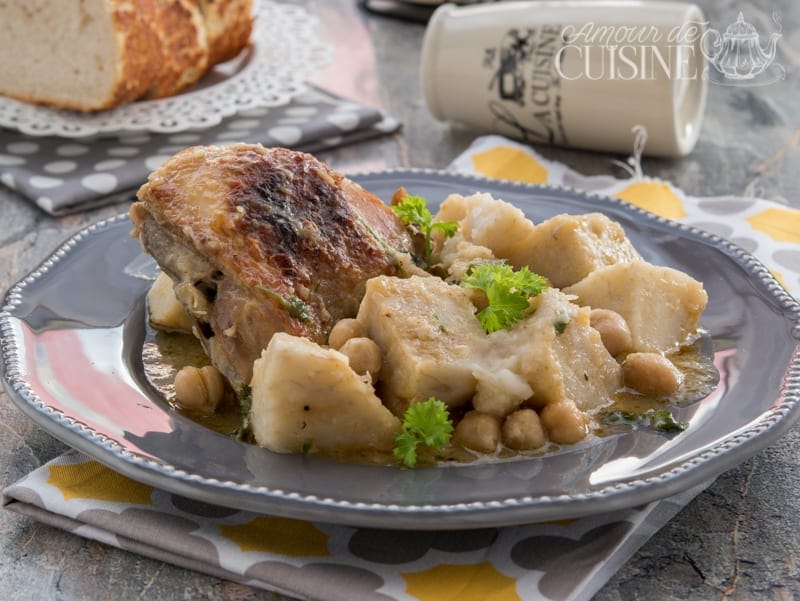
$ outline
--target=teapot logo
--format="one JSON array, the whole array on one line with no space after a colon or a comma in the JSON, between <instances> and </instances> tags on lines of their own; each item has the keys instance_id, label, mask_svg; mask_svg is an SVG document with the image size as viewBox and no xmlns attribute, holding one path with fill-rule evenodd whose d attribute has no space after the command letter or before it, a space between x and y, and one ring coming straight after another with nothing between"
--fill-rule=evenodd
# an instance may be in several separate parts
<instances>
[{"instance_id":1,"label":"teapot logo","mask_svg":"<svg viewBox=\"0 0 800 601\"><path fill-rule=\"evenodd\" d=\"M773 63L776 55L777 43L781 37L779 20L773 14L773 18L778 26L778 32L771 34L766 46L762 47L759 34L755 27L744 19L743 13L739 12L737 20L729 26L723 34L713 29L708 29L702 37L701 49L706 59L729 82L717 82L729 85L763 85L781 79L785 79L786 73L781 65ZM770 71L769 76L765 75Z\"/></svg>"}]
</instances>

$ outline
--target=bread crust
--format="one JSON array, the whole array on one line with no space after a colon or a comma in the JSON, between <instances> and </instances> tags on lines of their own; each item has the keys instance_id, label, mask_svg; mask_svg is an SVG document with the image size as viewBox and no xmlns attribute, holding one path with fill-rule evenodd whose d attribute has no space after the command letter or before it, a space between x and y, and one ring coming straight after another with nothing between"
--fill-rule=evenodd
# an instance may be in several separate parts
<instances>
[{"instance_id":1,"label":"bread crust","mask_svg":"<svg viewBox=\"0 0 800 601\"><path fill-rule=\"evenodd\" d=\"M253 7L253 0L196 0L205 20L210 66L227 61L235 57L248 45L252 31L253 21L252 13Z\"/></svg>"},{"instance_id":2,"label":"bread crust","mask_svg":"<svg viewBox=\"0 0 800 601\"><path fill-rule=\"evenodd\" d=\"M161 53L160 71L156 83L147 93L147 98L160 98L175 95L196 83L209 68L209 54L204 19L195 0L156 0L157 17L154 22L154 29L160 41L159 46Z\"/></svg>"},{"instance_id":3,"label":"bread crust","mask_svg":"<svg viewBox=\"0 0 800 601\"><path fill-rule=\"evenodd\" d=\"M129 1L105 0L109 7L116 32L118 59L116 63L117 74L116 85L109 98L97 105L82 107L62 107L80 110L95 110L111 108L138 99L153 87L159 76L159 65L161 57L160 40L152 25L157 16L155 0L135 0Z\"/></svg>"}]
</instances>

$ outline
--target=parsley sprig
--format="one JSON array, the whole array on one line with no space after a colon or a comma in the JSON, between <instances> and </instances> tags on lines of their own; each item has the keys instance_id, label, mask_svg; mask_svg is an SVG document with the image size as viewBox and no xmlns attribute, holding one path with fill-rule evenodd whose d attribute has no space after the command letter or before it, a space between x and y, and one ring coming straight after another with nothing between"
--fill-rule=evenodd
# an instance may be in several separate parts
<instances>
[{"instance_id":1,"label":"parsley sprig","mask_svg":"<svg viewBox=\"0 0 800 601\"><path fill-rule=\"evenodd\" d=\"M651 409L642 412L638 412L621 410L613 410L607 411L602 414L602 421L607 425L628 424L635 426L646 426L662 432L679 432L686 429L687 424L675 420L671 412L665 409Z\"/></svg>"},{"instance_id":2,"label":"parsley sprig","mask_svg":"<svg viewBox=\"0 0 800 601\"><path fill-rule=\"evenodd\" d=\"M255 288L268 296L277 300L286 311L292 316L308 323L313 320L307 306L302 299L295 295L291 295L286 297L261 285L256 285Z\"/></svg>"},{"instance_id":3,"label":"parsley sprig","mask_svg":"<svg viewBox=\"0 0 800 601\"><path fill-rule=\"evenodd\" d=\"M493 263L483 263L473 266L462 281L461 285L467 288L479 289L485 292L489 305L476 314L485 332L490 333L510 326L522 319L529 306L530 297L540 294L548 285L546 278L530 271L526 265L516 272L509 264L495 262Z\"/></svg>"},{"instance_id":4,"label":"parsley sprig","mask_svg":"<svg viewBox=\"0 0 800 601\"><path fill-rule=\"evenodd\" d=\"M396 204L392 208L404 224L416 227L424 238L424 261L429 263L432 252L431 236L434 231L440 231L448 238L453 237L458 229L459 225L457 221L434 221L433 216L427 206L427 202L424 197L416 195L406 195Z\"/></svg>"},{"instance_id":5,"label":"parsley sprig","mask_svg":"<svg viewBox=\"0 0 800 601\"><path fill-rule=\"evenodd\" d=\"M406 411L401 429L395 436L395 444L394 455L396 459L408 467L415 467L417 462L417 447L421 444L440 451L450 440L453 430L453 425L446 405L441 401L431 396L426 401L413 404Z\"/></svg>"},{"instance_id":6,"label":"parsley sprig","mask_svg":"<svg viewBox=\"0 0 800 601\"><path fill-rule=\"evenodd\" d=\"M241 425L234 430L231 434L239 441L252 442L251 418L252 398L252 391L251 387L247 385L243 385L240 391L239 396L241 421Z\"/></svg>"}]
</instances>

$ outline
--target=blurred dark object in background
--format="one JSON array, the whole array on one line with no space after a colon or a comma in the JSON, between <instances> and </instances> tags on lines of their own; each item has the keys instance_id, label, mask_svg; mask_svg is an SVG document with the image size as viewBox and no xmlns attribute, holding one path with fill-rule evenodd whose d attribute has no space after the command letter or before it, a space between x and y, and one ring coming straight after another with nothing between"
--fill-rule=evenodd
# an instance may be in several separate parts
<instances>
[{"instance_id":1,"label":"blurred dark object in background","mask_svg":"<svg viewBox=\"0 0 800 601\"><path fill-rule=\"evenodd\" d=\"M407 21L426 23L434 11L444 1L420 0L416 2L404 0L358 0L358 5L362 8L370 12L384 16ZM502 1L500 0L450 0L451 3L458 4L475 4Z\"/></svg>"},{"instance_id":2,"label":"blurred dark object in background","mask_svg":"<svg viewBox=\"0 0 800 601\"><path fill-rule=\"evenodd\" d=\"M359 6L370 12L384 16L408 21L426 23L438 4L420 4L398 0L358 0Z\"/></svg>"}]
</instances>

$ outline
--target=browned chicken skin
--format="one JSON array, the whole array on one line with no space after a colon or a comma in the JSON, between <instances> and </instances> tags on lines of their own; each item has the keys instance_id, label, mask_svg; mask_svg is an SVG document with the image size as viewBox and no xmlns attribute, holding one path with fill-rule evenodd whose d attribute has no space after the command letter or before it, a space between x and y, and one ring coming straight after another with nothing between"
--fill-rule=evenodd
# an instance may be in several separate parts
<instances>
[{"instance_id":1,"label":"browned chicken skin","mask_svg":"<svg viewBox=\"0 0 800 601\"><path fill-rule=\"evenodd\" d=\"M412 246L403 224L381 200L308 154L256 145L236 144L222 147L192 147L179 152L149 176L130 212L135 231L143 246L174 281L176 295L196 322L196 329L212 361L237 390L251 381L252 365L275 332L284 331L324 343L331 327L341 318L355 316L368 279L380 274L399 274L403 253Z\"/></svg>"}]
</instances>

